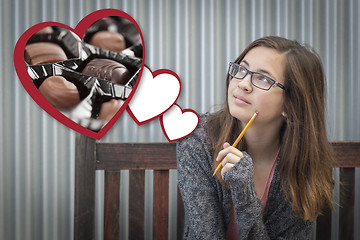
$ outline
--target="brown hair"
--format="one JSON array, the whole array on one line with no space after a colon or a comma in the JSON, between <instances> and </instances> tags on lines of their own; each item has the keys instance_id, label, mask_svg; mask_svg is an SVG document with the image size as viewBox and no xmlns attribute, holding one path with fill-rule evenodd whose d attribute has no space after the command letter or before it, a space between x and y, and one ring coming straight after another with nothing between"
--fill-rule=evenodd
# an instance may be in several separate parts
<instances>
[{"instance_id":1,"label":"brown hair","mask_svg":"<svg viewBox=\"0 0 360 240\"><path fill-rule=\"evenodd\" d=\"M334 162L332 148L327 138L325 122L325 76L320 57L312 50L303 46L296 42L280 37L270 36L253 41L234 62L239 63L253 47L262 46L274 49L284 54L286 61L285 72L284 111L287 115L280 132L281 146L281 151L279 163L279 169L282 185L287 197L295 212L305 220L312 220L316 214L320 214L322 209L326 205L332 207L333 180L331 170ZM222 109L210 116L208 123L208 133L214 150L214 168L218 163L215 159L224 142L234 142L238 134L241 130L240 121L230 115L227 101ZM246 141L242 141L239 145L240 150L246 151ZM222 179L219 171L216 176L222 183L226 184ZM228 92L227 87L229 83L229 75L227 75L226 88L226 97Z\"/></svg>"}]
</instances>

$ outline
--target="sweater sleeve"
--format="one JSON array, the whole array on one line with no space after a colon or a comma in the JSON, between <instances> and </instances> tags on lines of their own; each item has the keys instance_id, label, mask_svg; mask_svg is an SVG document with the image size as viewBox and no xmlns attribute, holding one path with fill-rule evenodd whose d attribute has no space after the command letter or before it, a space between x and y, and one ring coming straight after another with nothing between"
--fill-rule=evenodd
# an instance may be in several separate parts
<instances>
[{"instance_id":1,"label":"sweater sleeve","mask_svg":"<svg viewBox=\"0 0 360 240\"><path fill-rule=\"evenodd\" d=\"M184 239L225 239L225 224L218 193L216 187L216 183L211 176L212 168L209 162L211 155L207 145L198 130L185 139L177 142L178 176L178 185L183 199L185 214L185 220Z\"/></svg>"},{"instance_id":2,"label":"sweater sleeve","mask_svg":"<svg viewBox=\"0 0 360 240\"><path fill-rule=\"evenodd\" d=\"M273 207L277 208L282 210L277 212L278 216L271 216L269 221L265 224L261 213L262 207L261 202L257 197L254 184L254 166L251 158L245 151L243 158L224 174L224 180L229 183L235 210L236 220L239 230L240 239L309 239L311 234L311 222L304 221L294 214L287 202L285 198L281 199L278 203L272 203Z\"/></svg>"},{"instance_id":3,"label":"sweater sleeve","mask_svg":"<svg viewBox=\"0 0 360 240\"><path fill-rule=\"evenodd\" d=\"M261 210L262 209L261 202L257 197L254 184L254 168L251 157L245 152L243 158L224 174L224 180L230 184L231 194L235 210L236 220L239 230L240 239L263 239L269 239L262 219Z\"/></svg>"}]
</instances>

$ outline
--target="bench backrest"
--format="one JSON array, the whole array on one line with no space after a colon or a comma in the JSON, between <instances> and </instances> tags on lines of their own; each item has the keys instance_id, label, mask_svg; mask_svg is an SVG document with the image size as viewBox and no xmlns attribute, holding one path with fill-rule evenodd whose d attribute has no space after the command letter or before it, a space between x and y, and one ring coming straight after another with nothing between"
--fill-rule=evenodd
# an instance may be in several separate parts
<instances>
[{"instance_id":1,"label":"bench backrest","mask_svg":"<svg viewBox=\"0 0 360 240\"><path fill-rule=\"evenodd\" d=\"M99 143L92 139L78 134L76 140L75 183L75 194L74 239L94 239L95 207L95 170L105 170L104 215L104 239L119 239L120 233L120 170L129 170L129 220L129 239L144 239L144 215L145 169L154 169L153 208L153 239L168 239L169 170L177 168L174 143ZM340 195L339 232L340 239L354 239L354 191L355 167L360 167L360 142L334 142L337 163L336 167L340 168L341 187L347 189ZM331 239L331 211L327 210L324 215L318 217L316 227L316 239ZM177 216L177 238L182 239L184 212L181 197L178 193Z\"/></svg>"}]
</instances>

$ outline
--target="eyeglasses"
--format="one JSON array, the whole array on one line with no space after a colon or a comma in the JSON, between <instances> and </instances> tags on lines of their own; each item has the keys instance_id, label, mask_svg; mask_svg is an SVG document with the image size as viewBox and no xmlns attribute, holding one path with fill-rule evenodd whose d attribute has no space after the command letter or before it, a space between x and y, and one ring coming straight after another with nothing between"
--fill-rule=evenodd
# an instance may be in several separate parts
<instances>
[{"instance_id":1,"label":"eyeglasses","mask_svg":"<svg viewBox=\"0 0 360 240\"><path fill-rule=\"evenodd\" d=\"M258 88L266 91L270 90L272 86L276 85L282 89L286 91L286 90L285 86L265 75L255 72L253 72L242 66L236 63L230 62L228 72L231 77L237 79L244 79L249 73L251 76L251 84Z\"/></svg>"}]
</instances>

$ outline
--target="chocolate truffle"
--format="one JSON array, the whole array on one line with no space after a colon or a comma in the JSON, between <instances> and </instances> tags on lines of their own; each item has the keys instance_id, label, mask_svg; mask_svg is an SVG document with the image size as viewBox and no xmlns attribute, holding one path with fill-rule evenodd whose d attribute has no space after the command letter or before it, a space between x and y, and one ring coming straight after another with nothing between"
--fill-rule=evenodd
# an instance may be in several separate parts
<instances>
[{"instance_id":1,"label":"chocolate truffle","mask_svg":"<svg viewBox=\"0 0 360 240\"><path fill-rule=\"evenodd\" d=\"M74 84L68 81L62 76L53 76L46 78L39 88L40 93L55 107L64 110L73 107L80 102L79 92Z\"/></svg>"},{"instance_id":2,"label":"chocolate truffle","mask_svg":"<svg viewBox=\"0 0 360 240\"><path fill-rule=\"evenodd\" d=\"M131 75L127 68L123 65L116 61L108 59L98 59L94 58L96 59L91 60L82 71L84 74L95 77L112 82L118 84L124 85L130 80L131 76Z\"/></svg>"},{"instance_id":3,"label":"chocolate truffle","mask_svg":"<svg viewBox=\"0 0 360 240\"><path fill-rule=\"evenodd\" d=\"M108 27L113 28L112 26L114 25L114 27L117 28L115 19L114 19L110 17L106 17L102 18L98 20L90 26L93 27L100 28L104 27L102 28L108 28L106 29L110 28ZM116 29L114 29L116 30L118 29Z\"/></svg>"},{"instance_id":4,"label":"chocolate truffle","mask_svg":"<svg viewBox=\"0 0 360 240\"><path fill-rule=\"evenodd\" d=\"M91 45L104 49L112 51L119 52L125 49L126 48L126 44L125 39L123 35L117 32L103 31L99 31L93 35L89 42Z\"/></svg>"},{"instance_id":5,"label":"chocolate truffle","mask_svg":"<svg viewBox=\"0 0 360 240\"><path fill-rule=\"evenodd\" d=\"M66 55L62 48L58 45L54 43L42 42L38 42L40 43L33 43L26 45L25 50L25 60L28 64L33 65L49 63L53 63L61 61L67 60L67 56Z\"/></svg>"},{"instance_id":6,"label":"chocolate truffle","mask_svg":"<svg viewBox=\"0 0 360 240\"><path fill-rule=\"evenodd\" d=\"M123 104L124 102L123 100L119 100L113 99L109 101L102 104L98 118L100 120L104 121L108 121L112 119L113 117L119 110Z\"/></svg>"},{"instance_id":7,"label":"chocolate truffle","mask_svg":"<svg viewBox=\"0 0 360 240\"><path fill-rule=\"evenodd\" d=\"M54 32L52 28L53 27L47 26L49 27L45 27L36 32L35 34L50 34Z\"/></svg>"}]
</instances>

